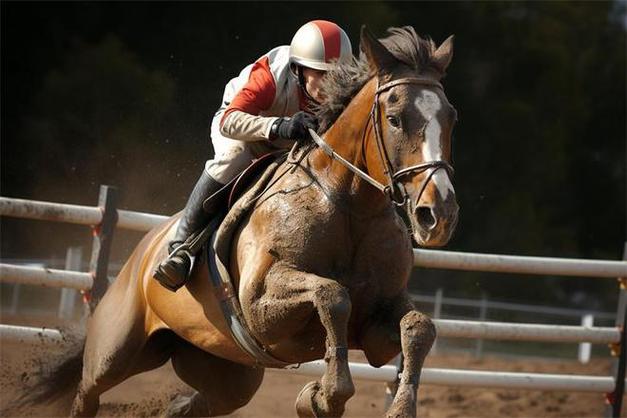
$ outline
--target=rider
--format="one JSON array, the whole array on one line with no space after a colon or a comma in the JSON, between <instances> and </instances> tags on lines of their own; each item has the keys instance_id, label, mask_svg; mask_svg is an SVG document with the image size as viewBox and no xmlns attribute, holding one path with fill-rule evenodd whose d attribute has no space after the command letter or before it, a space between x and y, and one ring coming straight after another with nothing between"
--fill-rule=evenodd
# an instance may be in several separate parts
<instances>
[{"instance_id":1,"label":"rider","mask_svg":"<svg viewBox=\"0 0 627 418\"><path fill-rule=\"evenodd\" d=\"M206 226L213 214L203 210L203 201L224 186L248 166L253 159L270 152L291 147L293 140L309 138L307 128L317 129L317 122L311 113L311 106L321 101L320 83L325 72L339 62L347 62L352 56L351 42L345 32L335 23L322 20L314 20L302 26L295 34L290 45L276 47L245 68L226 85L221 106L213 118L211 125L211 138L215 153L214 157L206 162L205 167L188 200L174 238L169 244L170 256L157 267L154 276L165 288L175 291L184 284L190 272L192 255L186 249L178 249L191 235Z\"/></svg>"}]
</instances>

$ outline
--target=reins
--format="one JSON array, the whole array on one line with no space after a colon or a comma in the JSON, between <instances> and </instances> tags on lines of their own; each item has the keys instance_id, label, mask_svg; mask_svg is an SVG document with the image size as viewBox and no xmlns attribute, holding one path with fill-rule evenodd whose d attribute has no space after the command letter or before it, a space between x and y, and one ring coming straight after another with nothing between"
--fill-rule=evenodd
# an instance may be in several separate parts
<instances>
[{"instance_id":1,"label":"reins","mask_svg":"<svg viewBox=\"0 0 627 418\"><path fill-rule=\"evenodd\" d=\"M436 87L443 90L442 85L437 81L414 77L408 77L391 81L377 87L369 120L373 122L375 136L379 157L383 165L383 169L388 181L387 185L382 184L367 173L357 167L335 152L332 147L313 130L309 129L310 135L319 148L331 158L338 161L355 174L382 192L388 195L393 203L399 206L403 206L407 203L409 196L399 178L414 173L420 173L431 170L422 183L418 197L419 199L435 172L440 169L445 169L450 176L455 171L449 162L442 160L429 161L403 168L395 171L387 152L381 130L381 112L379 100L380 94L398 85L407 84L427 85ZM366 128L364 134L363 143L366 135Z\"/></svg>"}]
</instances>

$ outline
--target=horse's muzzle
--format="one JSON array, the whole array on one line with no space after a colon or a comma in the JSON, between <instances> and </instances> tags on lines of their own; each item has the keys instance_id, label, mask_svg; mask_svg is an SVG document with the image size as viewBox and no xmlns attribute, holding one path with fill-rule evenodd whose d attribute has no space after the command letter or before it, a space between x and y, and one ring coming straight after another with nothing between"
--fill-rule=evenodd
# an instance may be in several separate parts
<instances>
[{"instance_id":1,"label":"horse's muzzle","mask_svg":"<svg viewBox=\"0 0 627 418\"><path fill-rule=\"evenodd\" d=\"M457 225L459 209L454 193L450 193L445 200L440 199L439 196L430 202L421 202L416 206L411 215L414 238L419 245L429 247L439 247L447 244L451 237Z\"/></svg>"}]
</instances>

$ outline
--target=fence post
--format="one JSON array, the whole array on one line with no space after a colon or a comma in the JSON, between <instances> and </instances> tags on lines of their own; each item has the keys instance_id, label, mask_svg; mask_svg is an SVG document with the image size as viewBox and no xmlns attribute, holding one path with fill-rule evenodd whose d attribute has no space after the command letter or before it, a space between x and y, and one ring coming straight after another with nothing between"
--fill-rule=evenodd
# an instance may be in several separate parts
<instances>
[{"instance_id":1,"label":"fence post","mask_svg":"<svg viewBox=\"0 0 627 418\"><path fill-rule=\"evenodd\" d=\"M591 355L591 343L584 342L579 344L578 355L578 359L581 364L586 364L590 361ZM594 327L594 316L591 314L584 314L581 319L581 325L585 327Z\"/></svg>"},{"instance_id":2,"label":"fence post","mask_svg":"<svg viewBox=\"0 0 627 418\"><path fill-rule=\"evenodd\" d=\"M62 288L58 312L58 318L67 320L72 319L73 316L77 292L76 289ZM66 252L65 269L73 271L80 271L82 263L82 247L69 247Z\"/></svg>"},{"instance_id":3,"label":"fence post","mask_svg":"<svg viewBox=\"0 0 627 418\"><path fill-rule=\"evenodd\" d=\"M12 293L10 313L12 315L16 315L18 312L19 306L19 302L21 290L21 284L16 282L13 286Z\"/></svg>"},{"instance_id":4,"label":"fence post","mask_svg":"<svg viewBox=\"0 0 627 418\"><path fill-rule=\"evenodd\" d=\"M480 303L479 320L480 322L484 322L487 317L487 311L488 307L487 300L487 294L483 291ZM484 342L483 339L477 339L475 349L475 358L482 358L483 346Z\"/></svg>"},{"instance_id":5,"label":"fence post","mask_svg":"<svg viewBox=\"0 0 627 418\"><path fill-rule=\"evenodd\" d=\"M606 394L607 405L605 417L620 417L625 386L625 376L627 356L627 336L625 330L625 326L627 323L627 277L622 277L618 279L619 283L619 296L616 321L616 325L621 331L621 342L610 346L612 354L617 358L613 361L612 372L615 383L615 388L613 392ZM623 260L627 260L627 241L625 243L623 255Z\"/></svg>"},{"instance_id":6,"label":"fence post","mask_svg":"<svg viewBox=\"0 0 627 418\"><path fill-rule=\"evenodd\" d=\"M432 318L435 319L440 319L441 315L442 306L443 298L443 289L439 287L436 291L435 296L434 306ZM430 351L431 355L437 353L438 349L438 342L437 337L434 342Z\"/></svg>"},{"instance_id":7,"label":"fence post","mask_svg":"<svg viewBox=\"0 0 627 418\"><path fill-rule=\"evenodd\" d=\"M111 245L114 231L118 216L117 213L117 207L118 195L117 188L111 186L101 185L100 189L98 206L102 212L102 220L100 224L93 227L93 238L92 251L90 265L90 271L93 276L94 280L92 288L89 292L84 292L85 299L88 303L91 312L93 312L109 286L108 275L108 265Z\"/></svg>"}]
</instances>

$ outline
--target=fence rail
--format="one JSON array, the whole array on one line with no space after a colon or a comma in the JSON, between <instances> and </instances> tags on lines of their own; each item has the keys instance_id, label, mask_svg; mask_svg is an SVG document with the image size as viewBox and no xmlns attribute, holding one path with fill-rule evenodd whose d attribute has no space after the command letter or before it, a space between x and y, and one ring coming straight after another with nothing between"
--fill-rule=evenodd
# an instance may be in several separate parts
<instances>
[{"instance_id":1,"label":"fence rail","mask_svg":"<svg viewBox=\"0 0 627 418\"><path fill-rule=\"evenodd\" d=\"M92 226L100 224L103 216L102 210L98 207L66 204L1 197L0 198L0 215L30 219L69 223ZM168 219L167 216L124 210L117 210L118 216L117 227L137 231L148 231Z\"/></svg>"},{"instance_id":2,"label":"fence rail","mask_svg":"<svg viewBox=\"0 0 627 418\"><path fill-rule=\"evenodd\" d=\"M421 384L427 384L449 386L473 386L529 390L548 390L609 393L615 389L615 382L611 377L597 376L526 373L521 373L433 368L424 368L421 373ZM394 382L397 377L397 367L389 365L376 368L363 363L349 363L351 374L355 379L390 382ZM326 369L326 363L321 360L300 364L300 366L294 368L278 369L281 373L287 373L311 376L321 376Z\"/></svg>"},{"instance_id":3,"label":"fence rail","mask_svg":"<svg viewBox=\"0 0 627 418\"><path fill-rule=\"evenodd\" d=\"M57 343L63 341L62 333L59 330L50 328L37 328L24 326L6 325L2 324L0 327L0 340L23 343L38 343L42 342L47 343Z\"/></svg>"},{"instance_id":4,"label":"fence rail","mask_svg":"<svg viewBox=\"0 0 627 418\"><path fill-rule=\"evenodd\" d=\"M574 343L583 342L602 344L619 343L621 338L620 329L613 327L592 327L511 323L434 319L439 338L440 337L469 338L527 341L560 342L570 342Z\"/></svg>"},{"instance_id":5,"label":"fence rail","mask_svg":"<svg viewBox=\"0 0 627 418\"><path fill-rule=\"evenodd\" d=\"M10 282L24 284L52 287L62 287L71 288L79 290L88 290L92 288L93 284L93 276L89 273L64 270L51 269L40 267L22 266L6 264L0 264L0 282Z\"/></svg>"},{"instance_id":6,"label":"fence rail","mask_svg":"<svg viewBox=\"0 0 627 418\"><path fill-rule=\"evenodd\" d=\"M553 275L602 278L608 278L627 277L627 261L588 260L578 259L519 256L475 253L434 250L414 249L414 265L418 267L472 271L530 274L539 275Z\"/></svg>"},{"instance_id":7,"label":"fence rail","mask_svg":"<svg viewBox=\"0 0 627 418\"><path fill-rule=\"evenodd\" d=\"M580 318L584 315L590 314L599 319L609 320L608 319L614 320L617 314L613 313L593 310L565 308L560 308L551 306L522 304L489 300L471 299L443 296L439 302L437 297L426 295L410 294L413 301L432 304L438 303L445 305L468 307L479 309L484 308L492 310L503 310L515 312L523 312L528 313Z\"/></svg>"}]
</instances>

